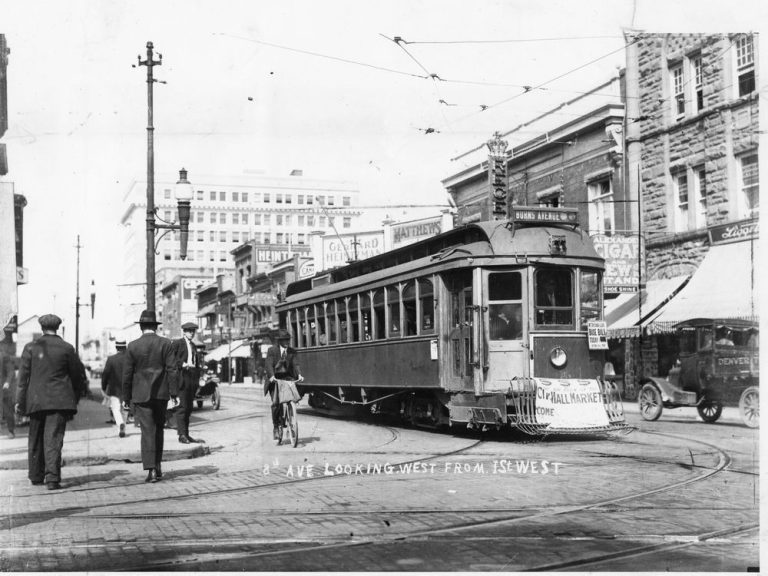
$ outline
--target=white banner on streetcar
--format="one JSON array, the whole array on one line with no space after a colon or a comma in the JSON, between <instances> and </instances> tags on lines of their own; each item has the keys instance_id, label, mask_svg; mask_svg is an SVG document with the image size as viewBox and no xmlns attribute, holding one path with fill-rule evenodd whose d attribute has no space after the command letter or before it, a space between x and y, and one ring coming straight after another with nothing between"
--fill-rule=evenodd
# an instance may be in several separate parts
<instances>
[{"instance_id":1,"label":"white banner on streetcar","mask_svg":"<svg viewBox=\"0 0 768 576\"><path fill-rule=\"evenodd\" d=\"M608 426L609 422L603 401L601 389L598 381L594 379L552 379L534 378L536 389L535 411L537 423L547 424L552 428L588 428Z\"/></svg>"}]
</instances>

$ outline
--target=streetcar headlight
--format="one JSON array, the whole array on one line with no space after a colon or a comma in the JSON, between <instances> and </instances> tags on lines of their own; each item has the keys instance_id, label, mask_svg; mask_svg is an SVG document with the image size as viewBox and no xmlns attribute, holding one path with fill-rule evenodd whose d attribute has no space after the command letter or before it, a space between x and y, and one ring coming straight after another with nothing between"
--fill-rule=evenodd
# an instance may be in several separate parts
<instances>
[{"instance_id":1,"label":"streetcar headlight","mask_svg":"<svg viewBox=\"0 0 768 576\"><path fill-rule=\"evenodd\" d=\"M567 355L564 349L558 346L551 350L550 355L550 361L552 365L556 368L561 368L566 365L567 359Z\"/></svg>"}]
</instances>

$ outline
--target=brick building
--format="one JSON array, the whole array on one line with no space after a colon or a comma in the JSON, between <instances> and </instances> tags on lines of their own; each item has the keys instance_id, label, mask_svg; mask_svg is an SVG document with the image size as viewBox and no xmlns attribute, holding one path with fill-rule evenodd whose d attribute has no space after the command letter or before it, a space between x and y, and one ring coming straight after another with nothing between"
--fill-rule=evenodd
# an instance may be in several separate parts
<instances>
[{"instance_id":1,"label":"brick building","mask_svg":"<svg viewBox=\"0 0 768 576\"><path fill-rule=\"evenodd\" d=\"M648 282L690 277L665 306L639 314L637 324L643 331L639 342L634 343L633 355L642 347L639 367L627 360L628 369L647 375L666 374L679 350L672 326L690 317L757 318L756 278L753 272L756 255L756 224L759 213L757 35L747 34L666 34L628 33L626 55L627 115L626 149L629 187L640 190L642 218L640 224L645 241ZM722 246L722 228L737 230L745 242L727 248ZM720 268L720 277L702 278L703 273ZM718 298L716 287L724 294Z\"/></svg>"}]
</instances>

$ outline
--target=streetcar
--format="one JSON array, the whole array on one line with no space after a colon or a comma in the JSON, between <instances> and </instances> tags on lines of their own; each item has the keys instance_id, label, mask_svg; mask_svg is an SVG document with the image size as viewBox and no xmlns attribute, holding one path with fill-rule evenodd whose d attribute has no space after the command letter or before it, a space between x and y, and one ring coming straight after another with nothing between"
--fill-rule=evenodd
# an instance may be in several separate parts
<instances>
[{"instance_id":1,"label":"streetcar","mask_svg":"<svg viewBox=\"0 0 768 576\"><path fill-rule=\"evenodd\" d=\"M603 260L597 253L588 235L579 227L577 210L568 208L512 207L510 219L467 224L413 244L288 284L284 300L277 307L280 326L291 334L291 345L297 349L305 381L298 388L312 407L323 412L361 406L370 412L398 415L409 424L426 427L460 426L480 430L516 428L530 435L608 432L627 429L618 389L608 378L605 349L602 291Z\"/></svg>"}]
</instances>

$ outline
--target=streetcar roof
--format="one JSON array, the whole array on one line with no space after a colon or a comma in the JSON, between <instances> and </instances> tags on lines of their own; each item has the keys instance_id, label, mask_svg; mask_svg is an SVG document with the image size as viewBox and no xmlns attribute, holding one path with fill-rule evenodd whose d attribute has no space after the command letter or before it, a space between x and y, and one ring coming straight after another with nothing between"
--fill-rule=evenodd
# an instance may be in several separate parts
<instances>
[{"instance_id":1,"label":"streetcar roof","mask_svg":"<svg viewBox=\"0 0 768 576\"><path fill-rule=\"evenodd\" d=\"M286 291L286 298L300 294L303 298L356 285L364 275L367 282L402 274L413 268L419 268L470 258L492 257L502 263L526 264L539 263L578 265L586 265L598 269L604 269L604 260L596 251L588 235L578 227L570 225L512 225L506 221L491 221L468 224L415 243L328 271L319 272L314 278L329 275L330 282L313 288L311 277L290 284ZM550 248L550 240L554 235L565 240L566 254L552 255ZM504 257L509 258L511 262L503 262Z\"/></svg>"}]
</instances>

